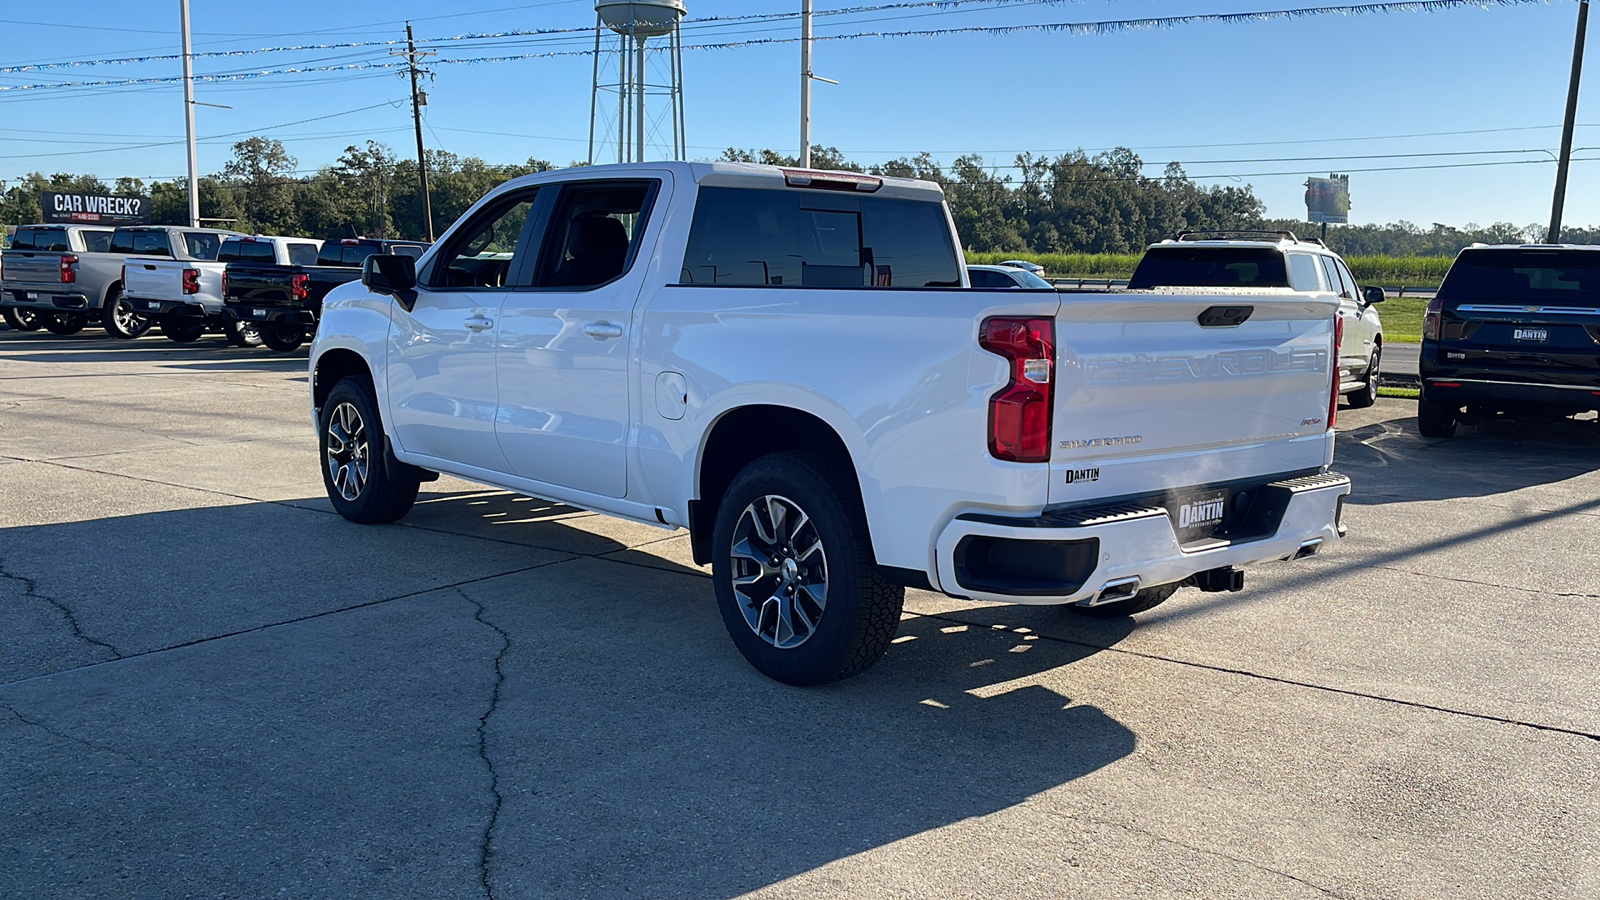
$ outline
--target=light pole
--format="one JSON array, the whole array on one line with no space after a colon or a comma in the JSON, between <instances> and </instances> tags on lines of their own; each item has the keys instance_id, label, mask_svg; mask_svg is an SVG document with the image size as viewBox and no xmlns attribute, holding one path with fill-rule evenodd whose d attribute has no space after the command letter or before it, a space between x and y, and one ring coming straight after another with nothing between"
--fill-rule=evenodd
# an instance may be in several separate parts
<instances>
[{"instance_id":1,"label":"light pole","mask_svg":"<svg viewBox=\"0 0 1600 900\"><path fill-rule=\"evenodd\" d=\"M189 4L188 0L180 0L182 51L182 65L184 82L188 177L189 227L200 227L194 108L194 92Z\"/></svg>"},{"instance_id":2,"label":"light pole","mask_svg":"<svg viewBox=\"0 0 1600 900\"><path fill-rule=\"evenodd\" d=\"M1553 200L1550 225L1546 237L1546 243L1560 243L1562 219L1579 91L1589 4L1589 0L1581 0L1579 7L1573 58Z\"/></svg>"},{"instance_id":3,"label":"light pole","mask_svg":"<svg viewBox=\"0 0 1600 900\"><path fill-rule=\"evenodd\" d=\"M812 0L802 0L801 77L800 166L808 169L811 165L811 144L810 137L812 62Z\"/></svg>"}]
</instances>

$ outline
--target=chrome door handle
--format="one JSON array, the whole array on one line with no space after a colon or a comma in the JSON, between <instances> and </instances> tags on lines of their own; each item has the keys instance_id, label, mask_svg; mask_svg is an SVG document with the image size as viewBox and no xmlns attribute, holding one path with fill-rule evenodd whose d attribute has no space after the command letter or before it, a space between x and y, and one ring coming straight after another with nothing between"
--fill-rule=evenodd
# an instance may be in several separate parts
<instances>
[{"instance_id":1,"label":"chrome door handle","mask_svg":"<svg viewBox=\"0 0 1600 900\"><path fill-rule=\"evenodd\" d=\"M623 331L622 326L604 322L586 324L583 329L586 335L598 339L605 339L622 337Z\"/></svg>"},{"instance_id":2,"label":"chrome door handle","mask_svg":"<svg viewBox=\"0 0 1600 900\"><path fill-rule=\"evenodd\" d=\"M465 320L465 325L468 329L481 332L490 328L493 326L493 321L487 317L481 316L473 316Z\"/></svg>"}]
</instances>

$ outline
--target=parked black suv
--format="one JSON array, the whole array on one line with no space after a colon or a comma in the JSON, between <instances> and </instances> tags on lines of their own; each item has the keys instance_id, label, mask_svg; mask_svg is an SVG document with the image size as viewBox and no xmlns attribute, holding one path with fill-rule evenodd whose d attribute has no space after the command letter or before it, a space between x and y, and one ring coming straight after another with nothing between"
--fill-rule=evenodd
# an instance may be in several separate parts
<instances>
[{"instance_id":1,"label":"parked black suv","mask_svg":"<svg viewBox=\"0 0 1600 900\"><path fill-rule=\"evenodd\" d=\"M1425 315L1420 363L1422 391L1418 409L1418 427L1424 436L1449 437L1459 422L1479 421L1503 414L1523 418L1550 418L1600 409L1600 247L1567 245L1471 246L1458 255Z\"/></svg>"}]
</instances>

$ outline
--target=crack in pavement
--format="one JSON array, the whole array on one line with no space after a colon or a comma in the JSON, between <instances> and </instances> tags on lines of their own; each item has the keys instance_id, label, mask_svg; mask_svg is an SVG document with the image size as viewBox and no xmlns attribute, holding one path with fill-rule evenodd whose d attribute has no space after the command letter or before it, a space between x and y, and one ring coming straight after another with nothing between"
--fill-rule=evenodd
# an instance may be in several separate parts
<instances>
[{"instance_id":1,"label":"crack in pavement","mask_svg":"<svg viewBox=\"0 0 1600 900\"><path fill-rule=\"evenodd\" d=\"M491 880L492 840L504 799L499 787L499 774L488 751L488 721L497 710L501 697L501 689L505 681L503 661L510 648L511 641L509 633L484 617L486 610L482 603L473 599L462 588L456 587L453 591L474 608L474 620L493 630L500 638L501 646L494 660L495 681L487 709L479 719L477 730L478 741L477 750L490 775L491 810L481 835L479 861L480 878L485 896L494 900L494 893Z\"/></svg>"},{"instance_id":2,"label":"crack in pavement","mask_svg":"<svg viewBox=\"0 0 1600 900\"><path fill-rule=\"evenodd\" d=\"M16 709L4 703L0 703L0 708L10 713L18 720L29 726L36 728L54 737L100 752L112 754L126 760L136 766L142 768L149 768L146 764L125 752L102 746L87 740L55 730L40 721L29 718Z\"/></svg>"},{"instance_id":3,"label":"crack in pavement","mask_svg":"<svg viewBox=\"0 0 1600 900\"><path fill-rule=\"evenodd\" d=\"M0 577L21 585L24 597L44 602L57 610L66 621L73 636L86 643L107 650L114 659L120 659L124 656L115 646L85 633L73 610L59 599L39 593L36 580L12 573L6 567L6 560L0 557Z\"/></svg>"},{"instance_id":4,"label":"crack in pavement","mask_svg":"<svg viewBox=\"0 0 1600 900\"><path fill-rule=\"evenodd\" d=\"M1537 588L1502 584L1448 575L1414 571L1400 567L1381 565L1374 565L1367 568L1378 569L1425 578L1434 578L1452 582L1548 596L1566 599L1600 599L1600 594L1588 593L1553 591Z\"/></svg>"}]
</instances>

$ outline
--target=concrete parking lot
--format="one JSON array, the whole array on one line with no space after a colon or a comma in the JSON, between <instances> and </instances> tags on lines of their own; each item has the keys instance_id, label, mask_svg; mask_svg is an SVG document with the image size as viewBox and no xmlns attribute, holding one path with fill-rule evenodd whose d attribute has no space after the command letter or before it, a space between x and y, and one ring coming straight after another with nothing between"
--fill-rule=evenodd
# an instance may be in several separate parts
<instances>
[{"instance_id":1,"label":"concrete parking lot","mask_svg":"<svg viewBox=\"0 0 1600 900\"><path fill-rule=\"evenodd\" d=\"M365 528L343 522L323 500L306 402L305 358L200 344L0 332L0 897L32 898L1051 897L1582 898L1600 896L1600 428L1594 422L1469 430L1449 443L1421 440L1402 400L1340 414L1339 468L1355 478L1345 542L1311 561L1258 567L1241 594L1183 593L1137 621L1091 622L1063 609L987 606L911 592L898 643L865 676L820 690L789 689L755 674L726 638L705 572L689 562L686 536L442 479L401 525Z\"/></svg>"}]
</instances>

